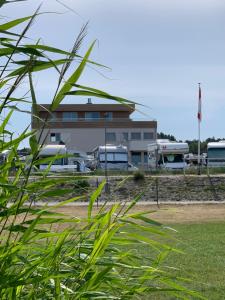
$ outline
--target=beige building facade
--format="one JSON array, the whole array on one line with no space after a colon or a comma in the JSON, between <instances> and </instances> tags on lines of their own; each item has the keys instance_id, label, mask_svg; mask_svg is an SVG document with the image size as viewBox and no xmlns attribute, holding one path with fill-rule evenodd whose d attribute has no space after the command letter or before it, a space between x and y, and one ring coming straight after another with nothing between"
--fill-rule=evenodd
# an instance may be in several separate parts
<instances>
[{"instance_id":1,"label":"beige building facade","mask_svg":"<svg viewBox=\"0 0 225 300\"><path fill-rule=\"evenodd\" d=\"M128 147L130 161L134 164L140 166L147 164L147 145L151 142L156 139L157 131L157 121L136 121L131 119L131 115L135 109L134 105L127 106L118 104L91 104L89 100L89 104L66 104L60 105L54 113L49 112L49 105L42 105L38 107L38 113L41 120L46 121L46 125L41 135L40 144L55 144L64 143L68 149L87 153L91 153L94 148L98 146L107 144L118 145L124 145ZM42 122L33 116L32 123L32 128L37 130L37 136L40 137Z\"/></svg>"}]
</instances>

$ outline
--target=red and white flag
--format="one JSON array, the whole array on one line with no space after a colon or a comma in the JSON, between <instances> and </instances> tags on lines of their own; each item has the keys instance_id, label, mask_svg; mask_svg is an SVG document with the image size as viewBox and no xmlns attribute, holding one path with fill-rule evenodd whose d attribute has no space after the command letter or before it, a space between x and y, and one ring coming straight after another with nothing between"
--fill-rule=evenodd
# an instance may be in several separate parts
<instances>
[{"instance_id":1,"label":"red and white flag","mask_svg":"<svg viewBox=\"0 0 225 300\"><path fill-rule=\"evenodd\" d=\"M199 91L198 106L198 112L197 117L199 121L200 123L202 119L202 108L201 93L201 88L199 83Z\"/></svg>"}]
</instances>

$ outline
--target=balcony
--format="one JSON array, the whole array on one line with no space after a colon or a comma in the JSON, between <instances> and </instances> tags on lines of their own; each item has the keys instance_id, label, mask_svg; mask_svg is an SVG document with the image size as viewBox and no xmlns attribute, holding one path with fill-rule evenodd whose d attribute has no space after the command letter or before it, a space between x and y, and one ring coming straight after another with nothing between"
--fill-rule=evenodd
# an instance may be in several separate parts
<instances>
[{"instance_id":1,"label":"balcony","mask_svg":"<svg viewBox=\"0 0 225 300\"><path fill-rule=\"evenodd\" d=\"M157 126L157 122L152 120L133 120L130 118L115 118L111 119L99 118L94 119L92 118L52 118L47 121L46 127L49 128L156 128ZM33 119L32 124L32 128L37 129L41 127L41 122L37 120Z\"/></svg>"}]
</instances>

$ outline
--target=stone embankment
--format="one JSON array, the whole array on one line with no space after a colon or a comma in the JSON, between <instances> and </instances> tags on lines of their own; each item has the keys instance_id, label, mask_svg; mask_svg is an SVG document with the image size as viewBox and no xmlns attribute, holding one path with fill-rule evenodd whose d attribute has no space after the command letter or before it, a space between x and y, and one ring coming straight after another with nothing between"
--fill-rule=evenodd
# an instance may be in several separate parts
<instances>
[{"instance_id":1,"label":"stone embankment","mask_svg":"<svg viewBox=\"0 0 225 300\"><path fill-rule=\"evenodd\" d=\"M127 179L115 178L109 178L110 193L109 194L110 201L117 201L132 200L140 194L140 201L161 202L173 201L182 202L210 201L215 202L225 201L225 176L218 175L210 176L211 177L205 175L199 176L192 175L188 176L180 175L173 175L171 176L146 176L144 180L134 181L133 177L128 177ZM104 200L106 196L104 192L100 200Z\"/></svg>"}]
</instances>

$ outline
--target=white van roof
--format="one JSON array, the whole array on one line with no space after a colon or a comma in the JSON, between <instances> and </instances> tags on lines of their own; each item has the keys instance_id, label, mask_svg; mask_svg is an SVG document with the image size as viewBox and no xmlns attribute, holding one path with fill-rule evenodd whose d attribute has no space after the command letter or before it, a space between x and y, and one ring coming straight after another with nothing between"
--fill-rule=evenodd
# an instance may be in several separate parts
<instances>
[{"instance_id":1,"label":"white van roof","mask_svg":"<svg viewBox=\"0 0 225 300\"><path fill-rule=\"evenodd\" d=\"M208 149L213 148L225 148L225 141L223 140L224 141L214 142L209 142L207 145L207 147Z\"/></svg>"},{"instance_id":2,"label":"white van roof","mask_svg":"<svg viewBox=\"0 0 225 300\"><path fill-rule=\"evenodd\" d=\"M171 141L167 139L159 139L155 142L148 145L148 149L149 151L153 151L157 149L162 153L188 153L189 151L189 147L187 143L183 142L179 142Z\"/></svg>"},{"instance_id":3,"label":"white van roof","mask_svg":"<svg viewBox=\"0 0 225 300\"><path fill-rule=\"evenodd\" d=\"M67 150L65 145L44 145L40 151L39 155L42 156L48 156L60 154L63 155L67 153Z\"/></svg>"},{"instance_id":4,"label":"white van roof","mask_svg":"<svg viewBox=\"0 0 225 300\"><path fill-rule=\"evenodd\" d=\"M99 146L98 148L100 152L106 152L104 151L109 152L109 151L112 152L127 152L127 147L122 145L117 146L113 145L108 145L104 146Z\"/></svg>"}]
</instances>

